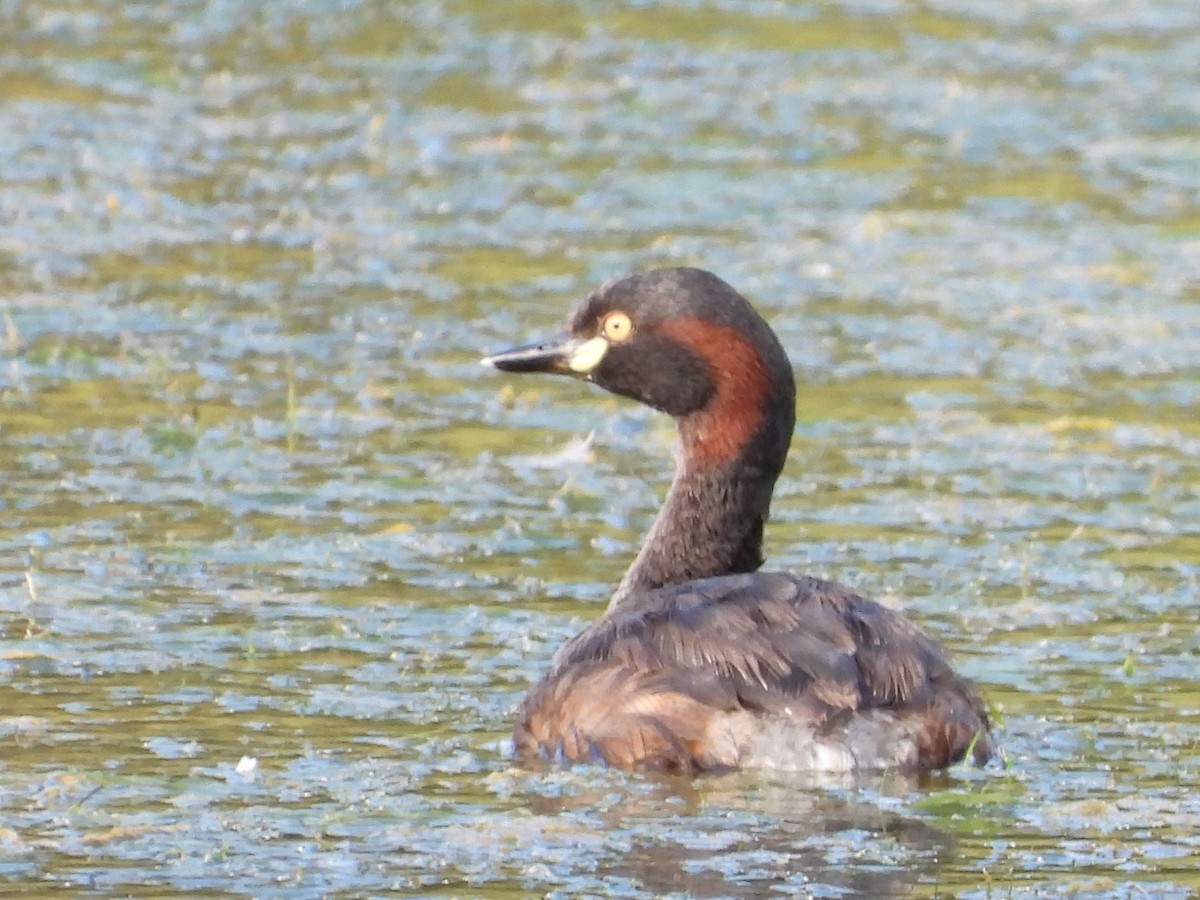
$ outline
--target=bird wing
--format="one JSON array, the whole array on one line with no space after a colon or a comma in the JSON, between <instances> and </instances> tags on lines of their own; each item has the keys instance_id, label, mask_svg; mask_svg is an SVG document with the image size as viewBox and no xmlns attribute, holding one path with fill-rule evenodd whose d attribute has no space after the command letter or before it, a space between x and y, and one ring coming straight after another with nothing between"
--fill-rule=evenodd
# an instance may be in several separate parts
<instances>
[{"instance_id":1,"label":"bird wing","mask_svg":"<svg viewBox=\"0 0 1200 900\"><path fill-rule=\"evenodd\" d=\"M612 764L631 765L647 762L671 768L689 768L710 753L702 744L712 740L714 715L743 713L800 720L819 730L877 710L928 714L932 707L963 706L963 710L938 708L933 725L939 734L954 725L945 747L931 751L955 756L959 731L967 735L986 719L972 691L954 675L938 647L907 619L835 583L782 573L752 573L699 580L642 594L628 613L618 607L563 646L545 680L526 699L515 737L519 749L533 745L576 759L597 756Z\"/></svg>"},{"instance_id":2,"label":"bird wing","mask_svg":"<svg viewBox=\"0 0 1200 900\"><path fill-rule=\"evenodd\" d=\"M832 582L780 573L755 573L705 579L655 590L639 598L635 612L606 616L568 643L555 661L554 671L603 660L637 671L671 670L683 673L717 673L745 704L768 711L806 699L830 712L902 704L918 695L930 676L948 667L935 644L903 617Z\"/></svg>"}]
</instances>

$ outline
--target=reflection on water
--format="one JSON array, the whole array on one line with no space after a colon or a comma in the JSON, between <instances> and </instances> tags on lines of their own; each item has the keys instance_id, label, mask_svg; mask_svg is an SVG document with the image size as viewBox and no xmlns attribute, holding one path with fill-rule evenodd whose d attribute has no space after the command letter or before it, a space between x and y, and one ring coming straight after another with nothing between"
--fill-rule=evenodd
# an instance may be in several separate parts
<instances>
[{"instance_id":1,"label":"reflection on water","mask_svg":"<svg viewBox=\"0 0 1200 900\"><path fill-rule=\"evenodd\" d=\"M1200 107L1192 73L1200 42L1192 0L1054 5L947 0L918 9L890 2L763 4L594 3L100 4L15 2L0 8L0 702L0 880L25 895L172 893L689 894L1185 896L1198 888L1196 620L1200 485L1197 153ZM1008 766L923 781L795 784L752 773L686 782L595 770L516 771L503 752L513 706L560 643L600 610L654 512L672 465L668 423L574 383L499 384L477 367L479 351L547 332L602 277L663 263L711 267L756 300L781 335L800 376L799 424L768 537L772 565L834 576L909 612L950 648L995 706Z\"/></svg>"}]
</instances>

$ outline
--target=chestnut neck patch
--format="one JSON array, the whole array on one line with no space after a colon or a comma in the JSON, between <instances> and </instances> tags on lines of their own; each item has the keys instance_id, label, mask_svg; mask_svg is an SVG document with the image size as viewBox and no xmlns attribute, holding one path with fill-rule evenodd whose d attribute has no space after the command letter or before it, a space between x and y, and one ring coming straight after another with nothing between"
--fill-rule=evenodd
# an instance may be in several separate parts
<instances>
[{"instance_id":1,"label":"chestnut neck patch","mask_svg":"<svg viewBox=\"0 0 1200 900\"><path fill-rule=\"evenodd\" d=\"M670 319L658 327L662 333L686 347L707 363L713 380L714 394L706 407L679 420L679 431L683 452L682 464L687 470L708 469L734 462L761 426L770 387L770 378L757 348L735 328L692 317Z\"/></svg>"}]
</instances>

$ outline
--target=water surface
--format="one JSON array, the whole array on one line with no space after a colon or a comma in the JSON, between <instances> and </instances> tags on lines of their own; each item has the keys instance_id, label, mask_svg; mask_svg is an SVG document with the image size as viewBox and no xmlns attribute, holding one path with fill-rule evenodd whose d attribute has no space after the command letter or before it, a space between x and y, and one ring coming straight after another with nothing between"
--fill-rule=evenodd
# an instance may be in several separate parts
<instances>
[{"instance_id":1,"label":"water surface","mask_svg":"<svg viewBox=\"0 0 1200 900\"><path fill-rule=\"evenodd\" d=\"M1200 557L1200 92L1200 15L1192 0L1062 2L576 3L81 3L0 4L0 740L0 877L10 895L555 895L1186 896L1200 888L1200 712L1197 562ZM801 782L752 773L687 781L592 769L529 771L512 767L503 747L516 702L565 638L599 613L655 511L672 468L666 421L569 381L506 378L477 366L478 355L554 330L591 285L622 271L682 263L710 267L753 298L782 336L800 379L797 432L768 537L771 565L837 578L906 611L950 648L993 705L1005 761L922 781Z\"/></svg>"}]
</instances>

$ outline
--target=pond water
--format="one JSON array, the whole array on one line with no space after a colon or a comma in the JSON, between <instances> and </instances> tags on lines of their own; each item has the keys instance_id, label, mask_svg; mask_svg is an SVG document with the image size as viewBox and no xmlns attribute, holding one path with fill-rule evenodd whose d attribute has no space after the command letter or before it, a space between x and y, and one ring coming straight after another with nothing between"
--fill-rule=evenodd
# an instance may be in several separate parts
<instances>
[{"instance_id":1,"label":"pond water","mask_svg":"<svg viewBox=\"0 0 1200 900\"><path fill-rule=\"evenodd\" d=\"M1200 10L1193 0L940 0L552 2L41 2L0 2L0 880L7 896L481 896L1187 896L1200 889L1200 361ZM653 516L672 468L669 422L574 382L509 378L479 367L478 356L548 332L602 278L666 263L709 267L750 296L777 329L797 369L799 422L767 539L771 566L833 577L903 609L944 643L989 699L1006 759L920 781L804 782L755 773L678 780L592 768L534 771L513 767L504 748L515 704L565 638L599 613Z\"/></svg>"}]
</instances>

